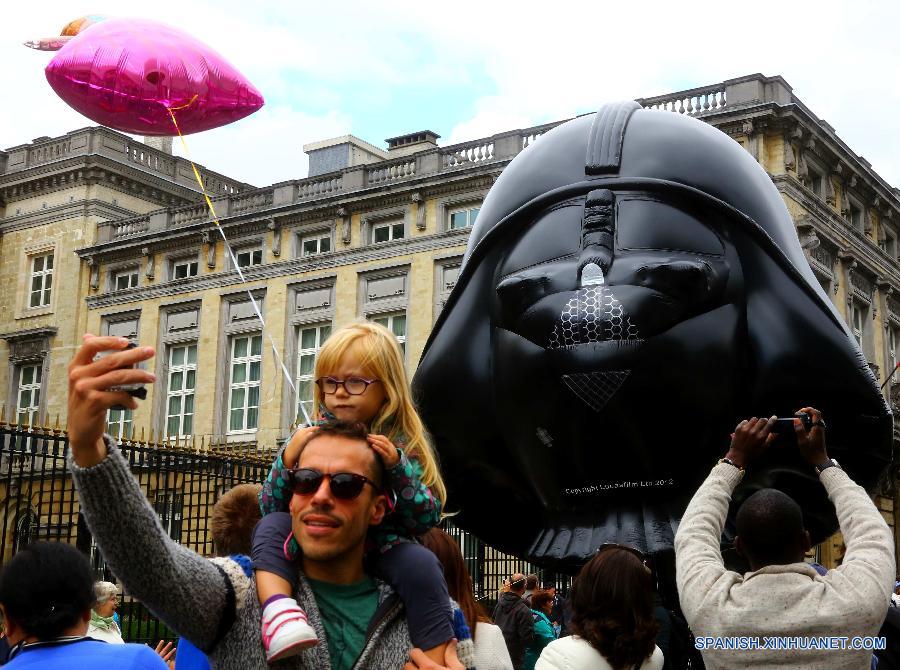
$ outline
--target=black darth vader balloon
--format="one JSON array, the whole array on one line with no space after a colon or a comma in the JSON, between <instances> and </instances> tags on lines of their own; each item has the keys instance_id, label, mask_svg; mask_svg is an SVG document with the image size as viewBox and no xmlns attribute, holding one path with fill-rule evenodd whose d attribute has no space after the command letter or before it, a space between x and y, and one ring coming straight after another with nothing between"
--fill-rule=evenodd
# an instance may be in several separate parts
<instances>
[{"instance_id":1,"label":"black darth vader balloon","mask_svg":"<svg viewBox=\"0 0 900 670\"><path fill-rule=\"evenodd\" d=\"M458 282L430 338L414 380L424 419L437 444L450 492L449 508L462 510L458 522L493 545L544 565L577 566L604 542L623 542L652 552L671 547L683 507L725 450L735 423L746 416L791 415L806 404L822 409L828 421L828 450L859 483L872 487L890 460L891 415L866 361L809 269L785 205L765 171L739 145L718 130L695 119L620 102L555 128L514 159L489 192L475 224ZM837 528L833 509L815 475L792 446L772 449L735 494L736 504L762 485L783 489L802 503L806 525L817 542Z\"/></svg>"}]
</instances>

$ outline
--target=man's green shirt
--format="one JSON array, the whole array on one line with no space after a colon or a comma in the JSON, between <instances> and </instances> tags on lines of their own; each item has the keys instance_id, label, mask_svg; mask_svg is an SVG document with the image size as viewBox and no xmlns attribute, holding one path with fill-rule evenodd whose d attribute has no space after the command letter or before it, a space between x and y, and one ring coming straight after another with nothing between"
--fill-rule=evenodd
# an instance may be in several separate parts
<instances>
[{"instance_id":1,"label":"man's green shirt","mask_svg":"<svg viewBox=\"0 0 900 670\"><path fill-rule=\"evenodd\" d=\"M321 615L326 635L332 670L350 670L362 651L365 642L366 632L378 606L379 600L379 591L374 580L367 576L360 582L349 585L328 583L307 578L312 590Z\"/></svg>"}]
</instances>

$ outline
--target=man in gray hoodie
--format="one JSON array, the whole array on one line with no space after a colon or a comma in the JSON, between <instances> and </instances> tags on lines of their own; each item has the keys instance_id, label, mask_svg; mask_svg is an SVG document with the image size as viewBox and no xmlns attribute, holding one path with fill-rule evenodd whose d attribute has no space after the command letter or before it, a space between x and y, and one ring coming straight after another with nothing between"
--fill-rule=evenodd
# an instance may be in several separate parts
<instances>
[{"instance_id":1,"label":"man in gray hoodie","mask_svg":"<svg viewBox=\"0 0 900 670\"><path fill-rule=\"evenodd\" d=\"M260 629L260 614L253 573L235 559L208 560L172 541L164 531L114 441L103 433L107 410L115 404L134 409L137 401L126 392L107 390L125 384L152 383L156 376L132 366L153 356L152 348L140 347L126 351L124 338L87 336L69 366L69 401L68 424L73 476L87 524L109 564L128 589L179 634L207 653L216 670L267 670ZM296 599L305 611L321 642L315 647L280 662L279 667L301 670L382 670L403 668L410 657L411 646L403 605L388 585L364 574L363 558L368 527L379 524L386 513L379 461L362 434L356 435L346 427L333 431L323 430L305 447L299 466L323 474L317 491L292 497L293 530L304 554ZM331 476L347 472L371 482L353 499L333 495ZM407 667L440 668L415 653ZM94 356L104 350L119 350L96 361ZM450 670L463 667L452 663L452 647L447 662Z\"/></svg>"},{"instance_id":2,"label":"man in gray hoodie","mask_svg":"<svg viewBox=\"0 0 900 670\"><path fill-rule=\"evenodd\" d=\"M816 409L808 407L799 410L811 417L811 429L807 432L799 418L794 420L797 448L818 476L833 502L847 550L841 566L822 575L803 559L811 544L798 504L777 490L763 489L750 496L737 512L735 548L749 561L751 571L741 574L725 569L720 550L720 540L733 493L745 471L773 440L771 430L776 419L754 418L738 424L728 453L712 470L687 507L675 537L677 584L682 609L701 650L705 665L709 670L766 667L789 667L795 670L831 668L869 668L872 654L861 638L876 635L885 617L894 580L894 549L891 531L864 489L855 483L825 451L825 423Z\"/></svg>"},{"instance_id":3,"label":"man in gray hoodie","mask_svg":"<svg viewBox=\"0 0 900 670\"><path fill-rule=\"evenodd\" d=\"M530 608L525 602L523 597L525 590L526 576L520 573L511 575L509 590L501 594L493 613L494 622L502 631L514 668L518 670L523 666L525 651L532 639L534 631L534 619Z\"/></svg>"}]
</instances>

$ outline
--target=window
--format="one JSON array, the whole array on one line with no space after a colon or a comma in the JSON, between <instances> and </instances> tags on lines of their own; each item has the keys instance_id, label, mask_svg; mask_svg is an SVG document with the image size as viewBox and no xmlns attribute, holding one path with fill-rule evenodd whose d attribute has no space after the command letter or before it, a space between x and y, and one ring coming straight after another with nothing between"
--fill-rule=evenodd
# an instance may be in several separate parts
<instances>
[{"instance_id":1,"label":"window","mask_svg":"<svg viewBox=\"0 0 900 670\"><path fill-rule=\"evenodd\" d=\"M166 433L170 438L188 436L193 434L193 422L197 358L197 344L186 344L169 347L169 364L167 386L167 410Z\"/></svg>"},{"instance_id":2,"label":"window","mask_svg":"<svg viewBox=\"0 0 900 670\"><path fill-rule=\"evenodd\" d=\"M331 250L331 237L329 232L323 231L312 235L303 236L300 243L301 255L306 256L330 252Z\"/></svg>"},{"instance_id":3,"label":"window","mask_svg":"<svg viewBox=\"0 0 900 670\"><path fill-rule=\"evenodd\" d=\"M821 198L823 194L822 188L823 184L823 178L821 173L820 173L811 169L808 172L809 188L817 197Z\"/></svg>"},{"instance_id":4,"label":"window","mask_svg":"<svg viewBox=\"0 0 900 670\"><path fill-rule=\"evenodd\" d=\"M469 227L473 225L480 210L480 207L472 207L468 208L462 208L450 210L448 224L448 229L461 229Z\"/></svg>"},{"instance_id":5,"label":"window","mask_svg":"<svg viewBox=\"0 0 900 670\"><path fill-rule=\"evenodd\" d=\"M114 438L120 441L125 440L130 440L133 433L133 410L129 409L109 409L107 417L107 433Z\"/></svg>"},{"instance_id":6,"label":"window","mask_svg":"<svg viewBox=\"0 0 900 670\"><path fill-rule=\"evenodd\" d=\"M177 261L172 261L171 274L172 279L180 279L197 276L198 272L198 261L194 260L181 260Z\"/></svg>"},{"instance_id":7,"label":"window","mask_svg":"<svg viewBox=\"0 0 900 670\"><path fill-rule=\"evenodd\" d=\"M32 509L23 509L16 517L13 528L12 547L13 554L26 547L38 538L40 528L37 514Z\"/></svg>"},{"instance_id":8,"label":"window","mask_svg":"<svg viewBox=\"0 0 900 670\"><path fill-rule=\"evenodd\" d=\"M311 418L315 417L315 409L313 401L313 391L315 360L319 350L331 333L331 324L327 325L318 325L302 326L298 328L297 363L296 379L297 395L297 405L294 419L298 422L305 422L307 416Z\"/></svg>"},{"instance_id":9,"label":"window","mask_svg":"<svg viewBox=\"0 0 900 670\"><path fill-rule=\"evenodd\" d=\"M137 267L117 270L113 275L112 280L112 291L118 291L137 287L139 279L139 272Z\"/></svg>"},{"instance_id":10,"label":"window","mask_svg":"<svg viewBox=\"0 0 900 670\"><path fill-rule=\"evenodd\" d=\"M406 317L405 313L400 313L374 316L371 320L385 327L395 335L402 351L405 357L405 344L407 336L406 327Z\"/></svg>"},{"instance_id":11,"label":"window","mask_svg":"<svg viewBox=\"0 0 900 670\"><path fill-rule=\"evenodd\" d=\"M897 258L897 247L895 235L891 232L885 230L884 237L879 242L879 246L883 252L884 252L892 258Z\"/></svg>"},{"instance_id":12,"label":"window","mask_svg":"<svg viewBox=\"0 0 900 670\"><path fill-rule=\"evenodd\" d=\"M400 221L388 221L372 224L372 243L378 243L401 239L405 238L405 228L404 223L401 219Z\"/></svg>"},{"instance_id":13,"label":"window","mask_svg":"<svg viewBox=\"0 0 900 670\"><path fill-rule=\"evenodd\" d=\"M170 491L164 492L157 492L153 507L159 518L162 527L168 536L177 542L181 542L181 536L183 512L183 495Z\"/></svg>"},{"instance_id":14,"label":"window","mask_svg":"<svg viewBox=\"0 0 900 670\"><path fill-rule=\"evenodd\" d=\"M854 229L860 232L864 230L863 213L863 209L851 201L849 210L846 218Z\"/></svg>"},{"instance_id":15,"label":"window","mask_svg":"<svg viewBox=\"0 0 900 670\"><path fill-rule=\"evenodd\" d=\"M19 381L17 399L16 419L19 424L33 425L39 417L39 413L42 377L42 366L38 363L22 365L19 369Z\"/></svg>"},{"instance_id":16,"label":"window","mask_svg":"<svg viewBox=\"0 0 900 670\"><path fill-rule=\"evenodd\" d=\"M855 299L851 306L851 330L858 343L865 353L866 352L868 321L868 307Z\"/></svg>"},{"instance_id":17,"label":"window","mask_svg":"<svg viewBox=\"0 0 900 670\"><path fill-rule=\"evenodd\" d=\"M435 292L434 317L436 320L443 309L450 295L458 280L461 268L460 259L450 259L436 263L435 268Z\"/></svg>"},{"instance_id":18,"label":"window","mask_svg":"<svg viewBox=\"0 0 900 670\"><path fill-rule=\"evenodd\" d=\"M258 426L259 401L261 370L262 335L243 335L232 337L229 391L229 410L228 433L253 432Z\"/></svg>"},{"instance_id":19,"label":"window","mask_svg":"<svg viewBox=\"0 0 900 670\"><path fill-rule=\"evenodd\" d=\"M50 305L50 300L53 276L54 258L53 253L31 257L31 273L29 307L33 308L46 306Z\"/></svg>"},{"instance_id":20,"label":"window","mask_svg":"<svg viewBox=\"0 0 900 670\"><path fill-rule=\"evenodd\" d=\"M238 267L243 268L249 267L262 264L262 248L248 248L236 251L235 255Z\"/></svg>"}]
</instances>

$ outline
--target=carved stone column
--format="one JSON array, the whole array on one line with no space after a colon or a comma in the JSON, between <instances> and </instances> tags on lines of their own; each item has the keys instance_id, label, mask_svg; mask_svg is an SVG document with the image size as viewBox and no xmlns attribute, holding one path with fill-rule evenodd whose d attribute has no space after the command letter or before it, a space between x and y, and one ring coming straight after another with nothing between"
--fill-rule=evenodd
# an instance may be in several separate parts
<instances>
[{"instance_id":1,"label":"carved stone column","mask_svg":"<svg viewBox=\"0 0 900 670\"><path fill-rule=\"evenodd\" d=\"M834 173L833 171L831 175L826 175L824 179L825 193L825 199L827 204L834 207L836 203L836 196L833 179Z\"/></svg>"},{"instance_id":2,"label":"carved stone column","mask_svg":"<svg viewBox=\"0 0 900 670\"><path fill-rule=\"evenodd\" d=\"M417 192L411 195L410 202L416 204L416 228L421 231L425 229L426 225L425 220L425 203L421 194Z\"/></svg>"},{"instance_id":3,"label":"carved stone column","mask_svg":"<svg viewBox=\"0 0 900 670\"><path fill-rule=\"evenodd\" d=\"M340 228L340 234L342 242L345 246L351 244L351 218L347 209L343 207L339 207L336 212L337 218L337 223Z\"/></svg>"},{"instance_id":4,"label":"carved stone column","mask_svg":"<svg viewBox=\"0 0 900 670\"><path fill-rule=\"evenodd\" d=\"M273 238L272 245L272 255L279 258L281 251L281 226L274 218L269 220L267 226L268 230L272 231Z\"/></svg>"},{"instance_id":5,"label":"carved stone column","mask_svg":"<svg viewBox=\"0 0 900 670\"><path fill-rule=\"evenodd\" d=\"M149 280L153 280L155 275L154 272L154 256L149 247L142 247L141 252L145 258L145 277Z\"/></svg>"},{"instance_id":6,"label":"carved stone column","mask_svg":"<svg viewBox=\"0 0 900 670\"><path fill-rule=\"evenodd\" d=\"M99 287L99 264L93 256L90 256L85 259L90 269L90 289L95 292Z\"/></svg>"},{"instance_id":7,"label":"carved stone column","mask_svg":"<svg viewBox=\"0 0 900 670\"><path fill-rule=\"evenodd\" d=\"M216 265L216 244L209 230L201 232L201 240L204 245L206 245L206 261L208 269L214 269Z\"/></svg>"},{"instance_id":8,"label":"carved stone column","mask_svg":"<svg viewBox=\"0 0 900 670\"><path fill-rule=\"evenodd\" d=\"M845 319L847 323L852 323L853 286L851 277L852 271L856 266L857 262L853 255L847 252L841 252L838 257L842 261L843 279L846 294L844 310Z\"/></svg>"}]
</instances>

